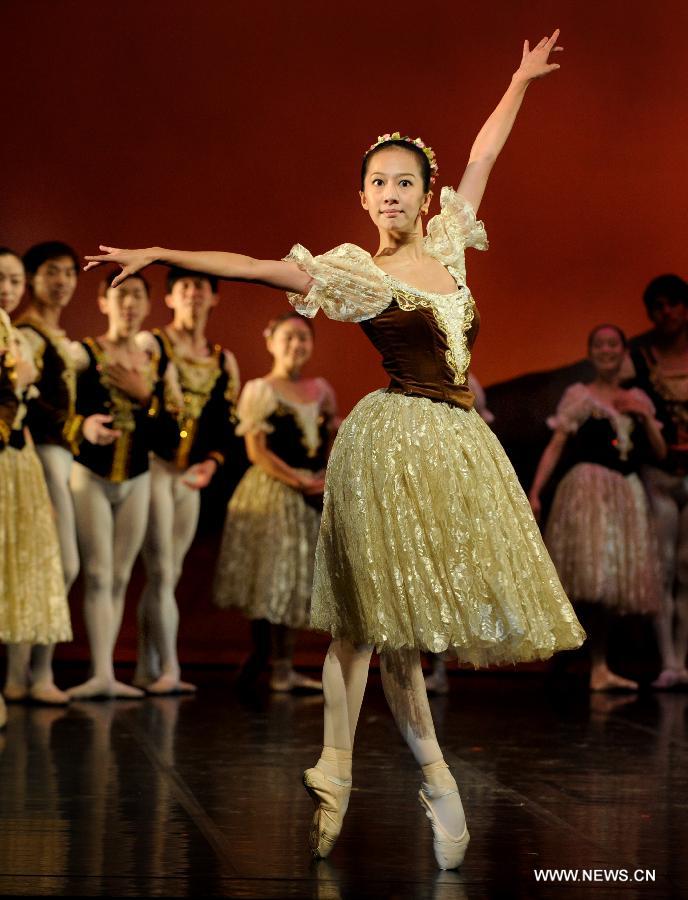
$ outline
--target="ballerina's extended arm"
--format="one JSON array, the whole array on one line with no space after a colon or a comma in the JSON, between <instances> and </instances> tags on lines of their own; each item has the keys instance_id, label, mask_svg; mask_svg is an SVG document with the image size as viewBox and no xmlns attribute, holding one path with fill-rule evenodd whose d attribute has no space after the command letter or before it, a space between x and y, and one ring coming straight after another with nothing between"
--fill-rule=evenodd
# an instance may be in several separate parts
<instances>
[{"instance_id":1,"label":"ballerina's extended arm","mask_svg":"<svg viewBox=\"0 0 688 900\"><path fill-rule=\"evenodd\" d=\"M482 127L473 144L467 166L459 185L458 192L478 211L491 170L510 133L524 97L526 89L532 81L560 68L557 64L548 63L549 54L564 49L556 45L560 32L557 28L550 38L544 37L534 49L530 50L528 41L524 42L522 58L519 68L512 77L509 87L493 112Z\"/></svg>"},{"instance_id":2,"label":"ballerina's extended arm","mask_svg":"<svg viewBox=\"0 0 688 900\"><path fill-rule=\"evenodd\" d=\"M113 287L145 267L155 263L171 265L216 276L227 280L250 282L296 293L307 294L313 280L294 263L274 260L261 260L239 254L217 251L178 251L158 247L130 250L100 245L101 254L86 256L85 271L102 264L117 264L123 269L112 283ZM508 138L528 85L535 79L543 77L560 67L547 61L551 52L563 50L555 44L559 35L558 28L550 38L545 37L531 52L529 42L525 41L520 66L513 76L509 87L492 114L482 127L473 145L467 166L459 186L459 193L468 200L477 212L492 166Z\"/></svg>"},{"instance_id":3,"label":"ballerina's extended arm","mask_svg":"<svg viewBox=\"0 0 688 900\"><path fill-rule=\"evenodd\" d=\"M102 264L118 264L122 270L112 283L113 287L147 266L156 263L161 263L207 274L229 280L256 283L282 290L307 294L313 280L294 263L277 260L262 260L231 252L170 250L158 247L131 250L100 245L101 254L85 256L87 263L85 271Z\"/></svg>"}]
</instances>

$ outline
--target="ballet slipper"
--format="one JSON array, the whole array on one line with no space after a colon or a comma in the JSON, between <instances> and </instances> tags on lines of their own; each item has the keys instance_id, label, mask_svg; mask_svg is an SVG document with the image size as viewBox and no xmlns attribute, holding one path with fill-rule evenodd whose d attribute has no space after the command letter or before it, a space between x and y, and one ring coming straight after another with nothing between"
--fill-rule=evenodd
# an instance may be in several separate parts
<instances>
[{"instance_id":1,"label":"ballet slipper","mask_svg":"<svg viewBox=\"0 0 688 900\"><path fill-rule=\"evenodd\" d=\"M120 699L137 699L145 697L144 692L135 687L123 683L107 677L95 676L81 684L68 689L67 694L71 699L82 700Z\"/></svg>"},{"instance_id":2,"label":"ballet slipper","mask_svg":"<svg viewBox=\"0 0 688 900\"><path fill-rule=\"evenodd\" d=\"M638 691L639 687L638 683L629 679L623 678L605 667L598 670L591 671L590 680L590 692L625 691Z\"/></svg>"},{"instance_id":3,"label":"ballet slipper","mask_svg":"<svg viewBox=\"0 0 688 900\"><path fill-rule=\"evenodd\" d=\"M6 684L3 690L4 699L8 702L13 703L19 703L28 700L29 696L28 688L23 685L13 684Z\"/></svg>"},{"instance_id":4,"label":"ballet slipper","mask_svg":"<svg viewBox=\"0 0 688 900\"><path fill-rule=\"evenodd\" d=\"M663 669L658 677L651 683L651 687L656 690L670 690L676 687L680 680L680 674L678 670L668 667Z\"/></svg>"},{"instance_id":5,"label":"ballet slipper","mask_svg":"<svg viewBox=\"0 0 688 900\"><path fill-rule=\"evenodd\" d=\"M285 672L277 671L273 674L270 680L270 689L275 692L289 692L295 690L313 691L322 692L322 682L308 677L291 669Z\"/></svg>"},{"instance_id":6,"label":"ballet slipper","mask_svg":"<svg viewBox=\"0 0 688 900\"><path fill-rule=\"evenodd\" d=\"M162 675L155 681L146 685L145 690L147 694L158 696L188 694L192 694L196 693L197 689L195 685L180 680L179 678L172 675Z\"/></svg>"},{"instance_id":7,"label":"ballet slipper","mask_svg":"<svg viewBox=\"0 0 688 900\"><path fill-rule=\"evenodd\" d=\"M45 682L32 685L29 691L29 694L32 701L39 704L49 706L65 706L69 704L70 700L69 695L61 690L52 682Z\"/></svg>"},{"instance_id":8,"label":"ballet slipper","mask_svg":"<svg viewBox=\"0 0 688 900\"><path fill-rule=\"evenodd\" d=\"M469 832L465 823L462 831L459 836L450 835L438 818L432 806L432 801L455 794L459 800L459 792L456 782L448 768L439 766L432 774L432 784L423 781L418 795L419 801L431 823L433 834L433 848L438 867L442 870L454 869L462 864L470 838Z\"/></svg>"},{"instance_id":9,"label":"ballet slipper","mask_svg":"<svg viewBox=\"0 0 688 900\"><path fill-rule=\"evenodd\" d=\"M309 847L315 859L324 859L330 854L340 833L348 806L351 789L351 781L338 779L325 774L321 769L314 767L306 770L303 775L303 783L316 807L309 835Z\"/></svg>"},{"instance_id":10,"label":"ballet slipper","mask_svg":"<svg viewBox=\"0 0 688 900\"><path fill-rule=\"evenodd\" d=\"M446 672L437 670L425 678L425 683L426 691L430 694L443 696L449 694L449 684Z\"/></svg>"}]
</instances>

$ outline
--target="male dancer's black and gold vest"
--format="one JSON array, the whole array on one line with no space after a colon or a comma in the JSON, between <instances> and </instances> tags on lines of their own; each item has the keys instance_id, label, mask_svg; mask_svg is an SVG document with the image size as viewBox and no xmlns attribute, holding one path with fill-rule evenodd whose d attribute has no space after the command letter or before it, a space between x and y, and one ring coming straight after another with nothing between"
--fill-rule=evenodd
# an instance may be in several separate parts
<instances>
[{"instance_id":1,"label":"male dancer's black and gold vest","mask_svg":"<svg viewBox=\"0 0 688 900\"><path fill-rule=\"evenodd\" d=\"M106 356L103 348L96 339L88 338L82 342L89 357L88 367L77 377L76 417L79 424L88 416L98 413L112 416L111 427L121 432L120 436L110 445L94 445L85 440L80 443L77 461L99 476L115 483L119 483L142 474L149 469L149 453L157 437L156 433L160 428L165 429L165 422L161 414L163 399L163 379L166 363L157 353L150 358L148 378L152 392L148 404L144 406L108 382Z\"/></svg>"},{"instance_id":2,"label":"male dancer's black and gold vest","mask_svg":"<svg viewBox=\"0 0 688 900\"><path fill-rule=\"evenodd\" d=\"M222 347L214 344L208 357L191 361L178 352L166 332L155 328L152 333L157 340L164 369L170 361L175 366L181 390L181 405L174 409L176 399L166 396L164 415L174 422L173 432L168 428L160 429L153 449L157 456L183 470L196 463L212 458L220 465L224 463L235 425L234 415L238 392L235 376L226 370Z\"/></svg>"},{"instance_id":3,"label":"male dancer's black and gold vest","mask_svg":"<svg viewBox=\"0 0 688 900\"><path fill-rule=\"evenodd\" d=\"M74 362L67 352L66 341L57 342L53 331L38 320L29 316L18 319L17 328L35 332L45 342L41 355L33 359L39 373L36 385L39 394L29 401L27 410L26 423L35 443L61 446L71 452L76 452L79 423L75 417L76 387L76 370Z\"/></svg>"}]
</instances>

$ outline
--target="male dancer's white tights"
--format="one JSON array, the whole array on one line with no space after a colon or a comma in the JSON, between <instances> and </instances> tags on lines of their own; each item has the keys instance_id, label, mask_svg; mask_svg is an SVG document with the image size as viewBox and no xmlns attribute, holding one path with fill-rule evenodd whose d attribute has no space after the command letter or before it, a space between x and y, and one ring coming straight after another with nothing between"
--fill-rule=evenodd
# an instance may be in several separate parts
<instances>
[{"instance_id":1,"label":"male dancer's white tights","mask_svg":"<svg viewBox=\"0 0 688 900\"><path fill-rule=\"evenodd\" d=\"M345 782L351 780L351 757L356 729L367 681L372 646L356 646L346 641L334 640L328 650L323 669L324 715L324 752L317 766L330 775ZM384 651L380 657L381 674L384 693L398 728L428 781L434 766L443 765L443 755L437 741L423 676L419 650L404 650ZM454 795L432 800L433 809L448 832L458 836L463 830L465 820L460 800Z\"/></svg>"},{"instance_id":2,"label":"male dancer's white tights","mask_svg":"<svg viewBox=\"0 0 688 900\"><path fill-rule=\"evenodd\" d=\"M177 639L179 616L175 595L175 590L181 575L184 559L193 540L198 523L200 508L200 493L182 483L183 473L154 457L151 461L151 490L149 520L142 553L147 575L146 585L138 607L139 634L137 667L134 683L146 686L162 676L178 683L180 673L177 652Z\"/></svg>"},{"instance_id":3,"label":"male dancer's white tights","mask_svg":"<svg viewBox=\"0 0 688 900\"><path fill-rule=\"evenodd\" d=\"M41 462L55 516L66 593L68 594L79 570L79 558L76 536L74 510L69 482L73 458L70 452L62 447L54 445L37 445L36 450ZM54 645L37 645L32 648L29 643L9 645L7 649L7 684L17 689L26 685L30 666L33 691L40 693L41 689L53 685L52 664Z\"/></svg>"},{"instance_id":4,"label":"male dancer's white tights","mask_svg":"<svg viewBox=\"0 0 688 900\"><path fill-rule=\"evenodd\" d=\"M114 683L113 653L122 622L126 590L132 567L143 541L147 522L150 491L150 476L147 472L121 483L114 483L98 476L76 461L72 469L71 484L76 516L76 525L84 577L84 616L90 645L93 673L92 684L80 693L78 688L69 691L72 696L88 696L91 689Z\"/></svg>"}]
</instances>

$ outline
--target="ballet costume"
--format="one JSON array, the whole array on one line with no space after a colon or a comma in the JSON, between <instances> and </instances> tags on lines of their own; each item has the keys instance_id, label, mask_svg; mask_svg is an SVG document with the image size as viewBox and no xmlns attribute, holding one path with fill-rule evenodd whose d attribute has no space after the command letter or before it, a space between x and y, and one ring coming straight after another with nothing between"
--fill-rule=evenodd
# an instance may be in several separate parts
<instances>
[{"instance_id":1,"label":"ballet costume","mask_svg":"<svg viewBox=\"0 0 688 900\"><path fill-rule=\"evenodd\" d=\"M452 652L463 662L479 666L547 659L555 652L579 646L586 636L562 587L516 475L499 441L477 411L466 379L480 318L465 280L465 248L487 249L485 232L469 203L448 186L442 189L440 213L429 221L423 249L447 268L456 285L450 293L426 292L399 280L380 269L366 250L347 243L317 257L298 244L287 256L313 279L308 295L289 294L290 303L303 315L314 316L321 309L331 319L358 324L379 352L391 383L361 399L340 427L328 464L322 522L317 545L311 608L311 626L329 632L334 638L323 669L325 696L325 749L317 765L305 773L304 782L317 803L310 846L316 856L327 855L339 830L350 785L350 754L372 647L380 654L383 686L397 723L423 770L422 803L433 824L435 855L441 868L453 867L461 862L469 838L462 812L456 818L457 789L436 741L417 652Z\"/></svg>"},{"instance_id":2,"label":"ballet costume","mask_svg":"<svg viewBox=\"0 0 688 900\"><path fill-rule=\"evenodd\" d=\"M157 692L193 692L193 686L179 680L179 666L176 648L179 616L175 594L186 554L195 535L200 513L200 492L184 483L185 473L190 466L211 458L219 465L223 465L234 427L233 420L239 389L239 370L233 354L217 345L209 345L206 357L187 356L165 329L153 329L153 335L165 374L165 407L161 414L171 420L171 427L157 430L150 462L151 495L147 530L142 549L142 555L146 572L146 584L139 605L139 634L137 668L133 683Z\"/></svg>"}]
</instances>

